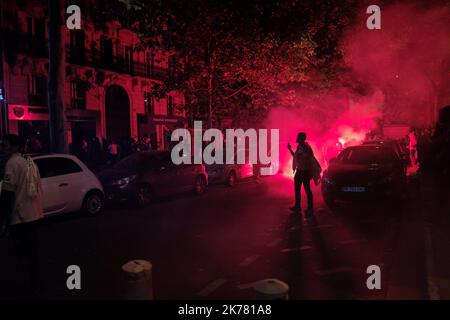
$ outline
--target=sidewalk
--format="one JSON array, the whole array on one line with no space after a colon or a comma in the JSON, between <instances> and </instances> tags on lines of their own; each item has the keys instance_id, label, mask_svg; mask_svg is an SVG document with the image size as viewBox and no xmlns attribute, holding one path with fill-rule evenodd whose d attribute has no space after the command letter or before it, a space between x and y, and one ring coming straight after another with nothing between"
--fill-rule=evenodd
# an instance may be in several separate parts
<instances>
[{"instance_id":1,"label":"sidewalk","mask_svg":"<svg viewBox=\"0 0 450 320\"><path fill-rule=\"evenodd\" d=\"M435 184L432 178L425 176L419 177L420 185L419 196L417 200L424 218L424 232L426 247L427 282L429 299L440 299L450 299L450 192L439 189Z\"/></svg>"}]
</instances>

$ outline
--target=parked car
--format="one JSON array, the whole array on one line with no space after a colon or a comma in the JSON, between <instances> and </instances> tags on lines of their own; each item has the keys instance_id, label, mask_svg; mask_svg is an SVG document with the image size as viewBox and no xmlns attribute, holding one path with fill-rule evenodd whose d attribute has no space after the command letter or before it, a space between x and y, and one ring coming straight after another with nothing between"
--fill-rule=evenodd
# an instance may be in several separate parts
<instances>
[{"instance_id":1,"label":"parked car","mask_svg":"<svg viewBox=\"0 0 450 320\"><path fill-rule=\"evenodd\" d=\"M375 198L387 196L393 199L398 199L406 183L406 173L404 169L404 165L398 154L391 148L373 144L371 144L349 147L343 150L338 156L330 161L330 165L324 173L322 180L322 193L325 201L330 208L336 208L336 200L352 201L360 199L367 199L371 197Z\"/></svg>"},{"instance_id":2,"label":"parked car","mask_svg":"<svg viewBox=\"0 0 450 320\"><path fill-rule=\"evenodd\" d=\"M391 148L396 152L400 159L401 158L407 158L408 151L406 146L403 146L399 141L393 140L368 140L363 142L363 145L376 145Z\"/></svg>"},{"instance_id":3,"label":"parked car","mask_svg":"<svg viewBox=\"0 0 450 320\"><path fill-rule=\"evenodd\" d=\"M254 176L254 167L248 160L248 156L246 159L246 163L242 164L237 164L237 156L235 155L233 162L233 164L227 164L223 160L224 164L216 164L206 165L206 170L208 174L209 179L211 183L223 183L230 187L234 186L236 182L245 179L250 178Z\"/></svg>"},{"instance_id":4,"label":"parked car","mask_svg":"<svg viewBox=\"0 0 450 320\"><path fill-rule=\"evenodd\" d=\"M174 165L171 159L171 155L169 151L152 151L148 152L141 152L135 153L123 159L112 167L99 173L99 177L104 187L106 196L108 200L131 200L140 206L144 206L150 203L153 198L167 195L171 195L185 191L193 191L197 194L204 193L208 184L208 176L204 165Z\"/></svg>"},{"instance_id":5,"label":"parked car","mask_svg":"<svg viewBox=\"0 0 450 320\"><path fill-rule=\"evenodd\" d=\"M64 154L52 154L50 155L40 155L31 157L39 169L42 182L44 214L47 215L67 213L81 210L90 214L99 214L103 208L104 196L102 185L95 175L75 156Z\"/></svg>"}]
</instances>

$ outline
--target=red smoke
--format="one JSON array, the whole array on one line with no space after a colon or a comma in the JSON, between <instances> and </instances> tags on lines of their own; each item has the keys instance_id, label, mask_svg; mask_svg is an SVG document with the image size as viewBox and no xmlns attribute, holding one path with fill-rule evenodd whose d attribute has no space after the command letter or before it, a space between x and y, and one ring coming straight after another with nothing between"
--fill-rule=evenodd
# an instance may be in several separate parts
<instances>
[{"instance_id":1,"label":"red smoke","mask_svg":"<svg viewBox=\"0 0 450 320\"><path fill-rule=\"evenodd\" d=\"M280 169L288 176L292 175L291 158L286 146L289 141L294 147L297 133L301 131L308 133L308 141L312 146L319 161L326 167L328 160L339 152L339 142L348 145L360 143L368 132L376 128L379 120L383 120L384 124L400 124L406 126L421 126L433 124L438 106L449 104L448 80L450 73L450 18L449 9L443 5L427 6L423 4L398 4L385 7L381 5L382 30L367 30L366 25L367 15L363 6L360 10L360 17L356 20L356 24L347 30L341 40L341 47L346 65L351 69L341 76L347 82L337 83L325 93L308 92L301 88L295 92L297 104L289 107L282 107L271 110L266 122L267 128L280 128ZM351 78L355 83L362 84L364 94L357 93L352 88Z\"/></svg>"}]
</instances>

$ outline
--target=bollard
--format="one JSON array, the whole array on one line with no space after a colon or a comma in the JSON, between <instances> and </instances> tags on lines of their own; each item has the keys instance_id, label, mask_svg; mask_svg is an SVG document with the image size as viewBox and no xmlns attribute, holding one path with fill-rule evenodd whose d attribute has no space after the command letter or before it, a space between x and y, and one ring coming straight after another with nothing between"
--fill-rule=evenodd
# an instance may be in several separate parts
<instances>
[{"instance_id":1,"label":"bollard","mask_svg":"<svg viewBox=\"0 0 450 320\"><path fill-rule=\"evenodd\" d=\"M129 300L153 300L152 273L152 265L149 261L143 260L133 260L128 262L122 266L122 270L124 274L123 295L124 299Z\"/></svg>"},{"instance_id":2,"label":"bollard","mask_svg":"<svg viewBox=\"0 0 450 320\"><path fill-rule=\"evenodd\" d=\"M288 296L289 286L284 282L277 279L265 279L255 283L253 286L256 296L255 298L258 300L288 300Z\"/></svg>"}]
</instances>

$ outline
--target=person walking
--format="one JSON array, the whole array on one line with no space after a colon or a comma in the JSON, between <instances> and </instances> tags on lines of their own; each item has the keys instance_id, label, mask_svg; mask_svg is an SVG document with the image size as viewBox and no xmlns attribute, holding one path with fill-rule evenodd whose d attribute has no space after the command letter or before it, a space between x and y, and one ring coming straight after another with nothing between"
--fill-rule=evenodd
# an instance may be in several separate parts
<instances>
[{"instance_id":1,"label":"person walking","mask_svg":"<svg viewBox=\"0 0 450 320\"><path fill-rule=\"evenodd\" d=\"M300 132L297 137L296 141L298 145L295 152L289 142L288 145L288 149L293 157L293 169L295 173L294 180L295 198L295 202L294 206L290 208L292 212L297 212L301 213L301 190L302 184L307 196L307 208L305 212L306 218L311 218L314 214L313 195L310 184L312 179L317 179L317 174L318 168L316 168L318 164L315 159L313 151L310 145L306 141L307 136L305 132ZM320 177L320 170L319 175Z\"/></svg>"},{"instance_id":2,"label":"person walking","mask_svg":"<svg viewBox=\"0 0 450 320\"><path fill-rule=\"evenodd\" d=\"M21 258L23 265L27 272L26 285L26 294L28 298L34 298L36 293L37 267L38 262L37 247L37 232L38 222L43 216L43 205L41 179L38 168L30 157L25 156L21 153L24 147L24 144L19 136L10 134L4 137L3 142L3 150L8 159L6 163L4 177L1 188L0 200L2 229L7 228L13 240L16 247L17 253Z\"/></svg>"}]
</instances>

